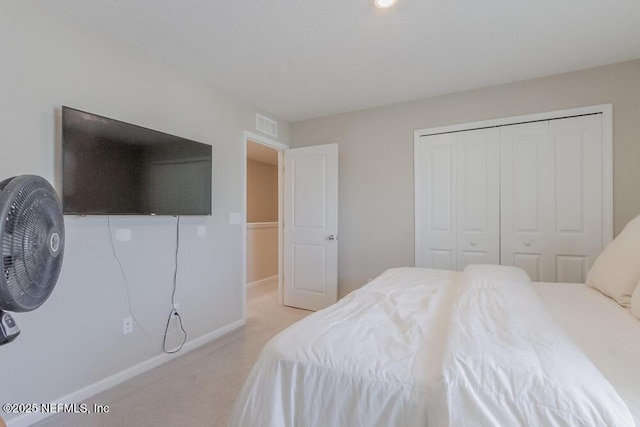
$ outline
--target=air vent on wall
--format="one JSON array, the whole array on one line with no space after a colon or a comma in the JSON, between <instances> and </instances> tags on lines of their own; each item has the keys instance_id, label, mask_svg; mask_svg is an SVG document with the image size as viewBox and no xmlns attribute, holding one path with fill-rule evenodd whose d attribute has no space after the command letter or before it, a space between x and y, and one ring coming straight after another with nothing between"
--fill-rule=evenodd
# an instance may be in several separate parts
<instances>
[{"instance_id":1,"label":"air vent on wall","mask_svg":"<svg viewBox=\"0 0 640 427\"><path fill-rule=\"evenodd\" d=\"M277 122L266 117L260 114L256 114L256 126L257 130L274 137L277 137Z\"/></svg>"}]
</instances>

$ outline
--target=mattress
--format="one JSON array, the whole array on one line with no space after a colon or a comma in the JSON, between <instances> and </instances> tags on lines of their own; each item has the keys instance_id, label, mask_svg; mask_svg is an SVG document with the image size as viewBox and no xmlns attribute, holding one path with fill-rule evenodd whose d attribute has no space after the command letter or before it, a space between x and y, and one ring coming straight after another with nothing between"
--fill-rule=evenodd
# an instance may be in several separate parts
<instances>
[{"instance_id":1,"label":"mattress","mask_svg":"<svg viewBox=\"0 0 640 427\"><path fill-rule=\"evenodd\" d=\"M557 322L589 358L616 390L629 409L637 426L640 426L640 321L631 314L628 309L623 308L614 301L598 291L583 284L567 283L534 283L534 287Z\"/></svg>"}]
</instances>

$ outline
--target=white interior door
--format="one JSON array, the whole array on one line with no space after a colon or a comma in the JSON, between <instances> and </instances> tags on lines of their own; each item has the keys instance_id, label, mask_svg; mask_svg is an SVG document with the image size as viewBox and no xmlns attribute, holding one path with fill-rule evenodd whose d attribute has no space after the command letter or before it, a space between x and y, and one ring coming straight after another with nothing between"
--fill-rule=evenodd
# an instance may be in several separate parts
<instances>
[{"instance_id":1,"label":"white interior door","mask_svg":"<svg viewBox=\"0 0 640 427\"><path fill-rule=\"evenodd\" d=\"M604 246L603 225L603 144L601 115L590 115L503 127L501 133L501 212L501 264L514 265L525 270L534 281L566 282L584 283L588 270Z\"/></svg>"},{"instance_id":2,"label":"white interior door","mask_svg":"<svg viewBox=\"0 0 640 427\"><path fill-rule=\"evenodd\" d=\"M456 178L456 157L455 134L449 133L423 137L415 146L415 188L416 218L415 222L416 232L415 265L421 267L456 270L457 246L457 219L455 198Z\"/></svg>"},{"instance_id":3,"label":"white interior door","mask_svg":"<svg viewBox=\"0 0 640 427\"><path fill-rule=\"evenodd\" d=\"M499 132L497 128L484 129L425 136L415 145L415 164L416 242L416 266L441 269L462 270L467 264L498 264L499 259Z\"/></svg>"},{"instance_id":4,"label":"white interior door","mask_svg":"<svg viewBox=\"0 0 640 427\"><path fill-rule=\"evenodd\" d=\"M284 268L283 301L285 305L310 310L318 310L337 302L338 222L338 144L323 145L299 148L285 150L284 191Z\"/></svg>"},{"instance_id":5,"label":"white interior door","mask_svg":"<svg viewBox=\"0 0 640 427\"><path fill-rule=\"evenodd\" d=\"M552 265L552 281L584 283L589 269L603 248L603 157L602 115L589 115L587 116L553 120L549 124L549 135L553 157L553 164L555 180L553 190L553 229L554 237L551 252L553 258Z\"/></svg>"},{"instance_id":6,"label":"white interior door","mask_svg":"<svg viewBox=\"0 0 640 427\"><path fill-rule=\"evenodd\" d=\"M500 175L499 128L488 128L455 133L457 150L457 270L463 270L468 264L499 264L500 242L500 214L499 210L500 202Z\"/></svg>"},{"instance_id":7,"label":"white interior door","mask_svg":"<svg viewBox=\"0 0 640 427\"><path fill-rule=\"evenodd\" d=\"M548 121L537 122L506 126L501 129L501 265L514 265L525 270L533 281L552 281L551 261L551 245L553 238L552 209L553 168Z\"/></svg>"}]
</instances>

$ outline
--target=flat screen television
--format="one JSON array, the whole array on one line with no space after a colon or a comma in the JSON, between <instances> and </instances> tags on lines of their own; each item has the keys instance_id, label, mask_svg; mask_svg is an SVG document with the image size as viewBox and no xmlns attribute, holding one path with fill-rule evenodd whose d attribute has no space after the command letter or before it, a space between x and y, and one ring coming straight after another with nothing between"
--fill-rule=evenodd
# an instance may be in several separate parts
<instances>
[{"instance_id":1,"label":"flat screen television","mask_svg":"<svg viewBox=\"0 0 640 427\"><path fill-rule=\"evenodd\" d=\"M212 171L212 146L198 142L63 106L62 111L62 169L63 187L62 194L64 214L89 215L211 215Z\"/></svg>"}]
</instances>

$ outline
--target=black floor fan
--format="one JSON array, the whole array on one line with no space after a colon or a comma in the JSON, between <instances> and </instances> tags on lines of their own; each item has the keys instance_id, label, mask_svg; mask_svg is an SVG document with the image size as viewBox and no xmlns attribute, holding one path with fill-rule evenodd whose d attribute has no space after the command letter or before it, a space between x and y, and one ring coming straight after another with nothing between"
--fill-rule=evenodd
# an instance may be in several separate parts
<instances>
[{"instance_id":1,"label":"black floor fan","mask_svg":"<svg viewBox=\"0 0 640 427\"><path fill-rule=\"evenodd\" d=\"M20 331L13 317L5 311L20 312L32 311L42 305L50 295L57 281L61 269L64 249L64 223L61 204L53 187L43 178L33 175L21 175L0 182L0 232L3 274L0 280L0 345L10 342L17 337Z\"/></svg>"}]
</instances>

